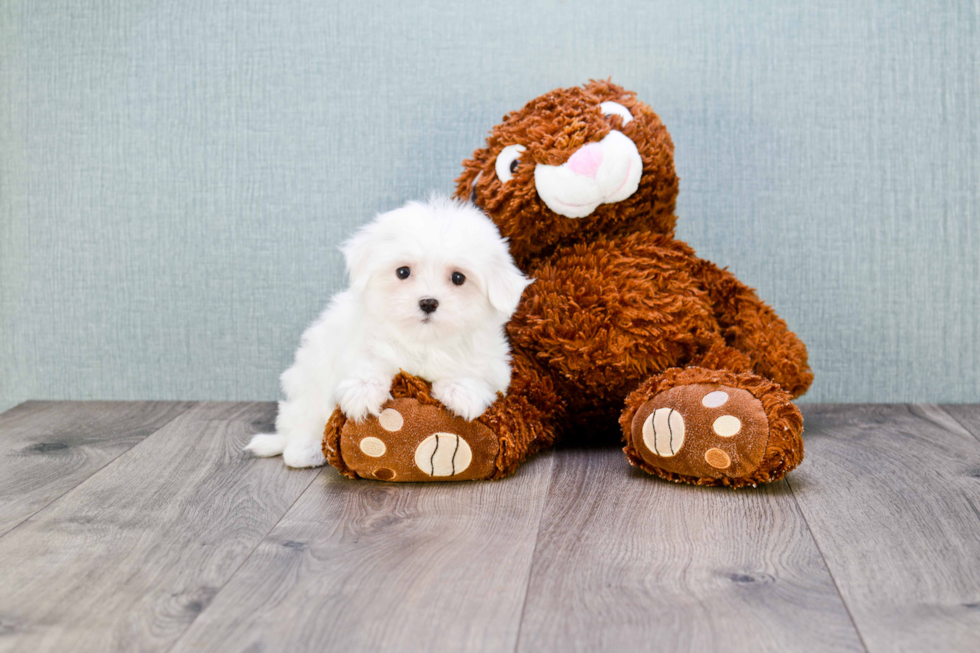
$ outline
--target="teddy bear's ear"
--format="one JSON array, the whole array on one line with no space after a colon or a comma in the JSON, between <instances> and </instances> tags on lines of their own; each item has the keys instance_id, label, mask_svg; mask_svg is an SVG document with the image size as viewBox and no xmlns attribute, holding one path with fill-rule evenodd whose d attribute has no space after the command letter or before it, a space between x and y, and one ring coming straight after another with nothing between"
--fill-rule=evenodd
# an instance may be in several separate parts
<instances>
[{"instance_id":1,"label":"teddy bear's ear","mask_svg":"<svg viewBox=\"0 0 980 653\"><path fill-rule=\"evenodd\" d=\"M534 281L526 278L513 262L508 253L494 258L490 265L486 278L487 294L491 305L498 311L508 316L512 315L516 310L524 289Z\"/></svg>"}]
</instances>

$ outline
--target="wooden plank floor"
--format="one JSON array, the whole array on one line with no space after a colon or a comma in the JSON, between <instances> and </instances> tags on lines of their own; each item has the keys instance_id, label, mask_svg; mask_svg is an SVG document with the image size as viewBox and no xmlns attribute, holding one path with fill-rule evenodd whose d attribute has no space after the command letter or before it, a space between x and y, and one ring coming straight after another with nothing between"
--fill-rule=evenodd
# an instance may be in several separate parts
<instances>
[{"instance_id":1,"label":"wooden plank floor","mask_svg":"<svg viewBox=\"0 0 980 653\"><path fill-rule=\"evenodd\" d=\"M251 435L271 427L274 403L28 402L0 416L0 651L578 651L980 651L980 406L805 405L807 458L802 466L779 484L736 491L671 485L630 468L618 447L564 448L538 456L510 479L495 483L401 485L343 479L333 470L286 470L279 459L255 460L240 451Z\"/></svg>"}]
</instances>

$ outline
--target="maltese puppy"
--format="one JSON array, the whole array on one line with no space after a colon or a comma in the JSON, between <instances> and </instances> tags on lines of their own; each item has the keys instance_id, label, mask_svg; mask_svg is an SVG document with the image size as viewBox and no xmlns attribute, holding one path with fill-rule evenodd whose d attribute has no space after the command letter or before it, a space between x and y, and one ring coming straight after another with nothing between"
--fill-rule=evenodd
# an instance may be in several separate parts
<instances>
[{"instance_id":1,"label":"maltese puppy","mask_svg":"<svg viewBox=\"0 0 980 653\"><path fill-rule=\"evenodd\" d=\"M289 467L313 467L325 464L321 448L322 433L330 416L338 406L347 417L358 422L378 413L389 398L392 379L401 370L430 381L433 395L455 414L470 421L482 414L500 393L506 393L511 376L510 351L503 327L515 311L524 288L530 283L515 265L495 225L475 206L435 197L426 203L410 202L403 207L377 216L342 246L350 283L348 290L335 295L320 317L304 332L293 365L280 376L285 399L279 403L275 434L257 434L246 448L258 456L281 455Z\"/></svg>"}]
</instances>

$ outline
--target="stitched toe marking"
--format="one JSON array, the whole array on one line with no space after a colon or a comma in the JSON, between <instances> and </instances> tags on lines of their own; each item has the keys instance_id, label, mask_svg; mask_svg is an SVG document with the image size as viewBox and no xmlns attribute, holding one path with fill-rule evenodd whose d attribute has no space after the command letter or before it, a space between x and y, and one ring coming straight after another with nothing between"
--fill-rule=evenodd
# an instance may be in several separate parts
<instances>
[{"instance_id":1,"label":"stitched toe marking","mask_svg":"<svg viewBox=\"0 0 980 653\"><path fill-rule=\"evenodd\" d=\"M713 467L719 469L725 469L731 465L731 457L724 451L717 448L711 448L705 452L704 457L706 462Z\"/></svg>"},{"instance_id":2,"label":"stitched toe marking","mask_svg":"<svg viewBox=\"0 0 980 653\"><path fill-rule=\"evenodd\" d=\"M383 456L387 450L387 448L383 441L375 437L365 437L360 441L359 446L362 452L367 455L375 458Z\"/></svg>"},{"instance_id":3,"label":"stitched toe marking","mask_svg":"<svg viewBox=\"0 0 980 653\"><path fill-rule=\"evenodd\" d=\"M715 420L712 427L715 433L722 437L731 437L735 435L741 430L742 424L738 418L731 415L723 415Z\"/></svg>"},{"instance_id":4,"label":"stitched toe marking","mask_svg":"<svg viewBox=\"0 0 980 653\"><path fill-rule=\"evenodd\" d=\"M728 393L718 390L719 391L714 391L707 394L702 398L702 405L709 408L716 408L722 406L728 401L729 397Z\"/></svg>"},{"instance_id":5,"label":"stitched toe marking","mask_svg":"<svg viewBox=\"0 0 980 653\"><path fill-rule=\"evenodd\" d=\"M404 424L404 420L402 416L396 409L389 408L382 411L378 418L380 425L386 430L390 432L395 432L400 430Z\"/></svg>"}]
</instances>

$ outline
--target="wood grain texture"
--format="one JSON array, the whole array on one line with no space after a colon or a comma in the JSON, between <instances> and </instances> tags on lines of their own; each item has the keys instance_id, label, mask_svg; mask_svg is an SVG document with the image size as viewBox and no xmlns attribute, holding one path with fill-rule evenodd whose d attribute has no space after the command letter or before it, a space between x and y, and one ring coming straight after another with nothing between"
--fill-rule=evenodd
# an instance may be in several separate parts
<instances>
[{"instance_id":1,"label":"wood grain texture","mask_svg":"<svg viewBox=\"0 0 980 653\"><path fill-rule=\"evenodd\" d=\"M958 404L956 405L945 405L941 407L943 411L947 413L951 416L963 427L980 441L980 404ZM980 478L980 468L973 477Z\"/></svg>"},{"instance_id":2,"label":"wood grain texture","mask_svg":"<svg viewBox=\"0 0 980 653\"><path fill-rule=\"evenodd\" d=\"M977 651L980 639L980 441L946 411L936 406L869 405L831 406L805 406L807 462L789 478L793 492L869 651ZM975 426L976 407L963 411L951 409Z\"/></svg>"},{"instance_id":3,"label":"wood grain texture","mask_svg":"<svg viewBox=\"0 0 980 653\"><path fill-rule=\"evenodd\" d=\"M668 484L631 469L618 449L567 448L543 454L503 482L399 485L341 479L333 470L287 471L279 459L256 460L240 451L251 434L271 427L273 404L150 404L27 404L0 416L0 434L11 453L0 459L1 517L50 495L32 514L0 538L0 651L397 650L753 650L974 651L980 631L980 406L805 406L807 461L784 482L754 490L707 489ZM69 489L60 498L51 495L62 481Z\"/></svg>"},{"instance_id":4,"label":"wood grain texture","mask_svg":"<svg viewBox=\"0 0 980 653\"><path fill-rule=\"evenodd\" d=\"M527 596L518 651L650 650L655 651L863 650L856 632L785 483L754 489L703 488L670 484L630 468L620 449L575 449L558 452Z\"/></svg>"},{"instance_id":5,"label":"wood grain texture","mask_svg":"<svg viewBox=\"0 0 980 653\"><path fill-rule=\"evenodd\" d=\"M514 650L534 547L552 467L550 452L524 465L513 478L491 483L388 484L344 479L331 470L322 474L259 547L246 564L181 639L174 651L230 650L337 651L391 650L406 651L505 651Z\"/></svg>"},{"instance_id":6,"label":"wood grain texture","mask_svg":"<svg viewBox=\"0 0 980 653\"><path fill-rule=\"evenodd\" d=\"M0 415L0 537L33 514L89 477L100 469L189 408L193 404L186 402L33 402L25 403Z\"/></svg>"},{"instance_id":7,"label":"wood grain texture","mask_svg":"<svg viewBox=\"0 0 980 653\"><path fill-rule=\"evenodd\" d=\"M0 650L49 651L167 651L320 471L288 471L279 459L256 460L240 450L252 433L269 427L275 412L275 404L207 404L197 404L105 467L98 473L0 539L0 568L4 569L0 593Z\"/></svg>"}]
</instances>

